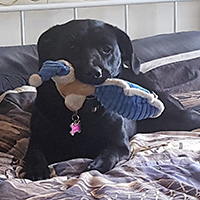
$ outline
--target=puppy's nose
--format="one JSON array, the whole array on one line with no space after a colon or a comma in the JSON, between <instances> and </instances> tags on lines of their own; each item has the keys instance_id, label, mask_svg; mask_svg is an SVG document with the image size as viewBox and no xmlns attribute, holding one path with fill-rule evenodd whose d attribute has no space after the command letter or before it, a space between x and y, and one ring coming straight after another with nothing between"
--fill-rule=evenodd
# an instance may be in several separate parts
<instances>
[{"instance_id":1,"label":"puppy's nose","mask_svg":"<svg viewBox=\"0 0 200 200\"><path fill-rule=\"evenodd\" d=\"M102 77L102 69L100 67L96 66L93 68L93 74L92 74L94 78L97 78L95 79L100 78Z\"/></svg>"},{"instance_id":2,"label":"puppy's nose","mask_svg":"<svg viewBox=\"0 0 200 200\"><path fill-rule=\"evenodd\" d=\"M102 69L98 66L94 66L92 67L86 71L85 70L85 74L88 78L97 79L101 78L103 75Z\"/></svg>"}]
</instances>

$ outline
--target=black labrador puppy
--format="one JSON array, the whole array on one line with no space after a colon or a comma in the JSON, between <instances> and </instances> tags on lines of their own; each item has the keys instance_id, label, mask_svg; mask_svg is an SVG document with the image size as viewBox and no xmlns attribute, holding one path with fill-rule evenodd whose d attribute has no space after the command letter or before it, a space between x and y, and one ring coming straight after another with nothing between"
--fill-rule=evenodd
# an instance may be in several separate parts
<instances>
[{"instance_id":1,"label":"black labrador puppy","mask_svg":"<svg viewBox=\"0 0 200 200\"><path fill-rule=\"evenodd\" d=\"M49 178L49 173L48 164L75 158L89 158L93 159L86 170L96 169L103 173L111 169L119 161L123 159L127 159L129 155L129 138L136 134L135 122L125 119L116 113L108 112L102 107L96 99L92 97L88 97L83 106L78 112L76 117L79 118L81 126L81 133L76 133L73 137L70 133L71 129L70 126L73 122L72 117L74 113L67 109L62 98L58 92L53 81L49 80L41 85L38 90L31 121L31 136L27 153L24 159L25 163L25 177L34 180ZM65 24L52 27L41 35L38 42L38 50L40 67L46 59L56 61L62 59L69 61L74 66L76 78L83 83L95 85L103 83L108 78L117 77L122 69L125 61L137 74L139 70L139 66L136 59L134 59L133 51L130 39L125 33L117 28L103 22L94 20L74 20Z\"/></svg>"}]
</instances>

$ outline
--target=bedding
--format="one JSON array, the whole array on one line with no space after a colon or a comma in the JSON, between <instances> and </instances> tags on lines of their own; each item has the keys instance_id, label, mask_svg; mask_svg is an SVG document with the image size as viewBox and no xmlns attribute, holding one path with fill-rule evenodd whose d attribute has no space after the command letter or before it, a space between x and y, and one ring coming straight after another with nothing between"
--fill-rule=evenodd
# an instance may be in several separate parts
<instances>
[{"instance_id":1,"label":"bedding","mask_svg":"<svg viewBox=\"0 0 200 200\"><path fill-rule=\"evenodd\" d=\"M148 133L149 134L139 133L132 138L130 143L131 153L129 159L120 162L111 170L104 174L94 170L85 172L84 169L92 161L89 159L81 158L53 164L49 166L51 171L51 178L46 180L32 181L23 178L23 164L22 159L26 151L30 134L29 122L31 117L31 112L37 92L35 88L28 85L28 77L38 70L37 50L35 44L21 47L12 47L0 48L0 77L0 88L1 92L0 99L0 200L18 200L27 199L31 200L54 199L86 199L90 200L97 199L116 199L120 200L129 199L161 200L168 199L186 199L191 200L196 199L200 199L200 130L198 129L191 131L164 131ZM198 84L199 56L179 62L176 61L171 64L165 64L152 69L145 73L160 85L163 91L171 95L182 103L185 109L194 109L199 110L199 82ZM170 49L174 49L173 55L179 55L185 53L198 51L200 44L200 32L188 32L186 33L180 33L176 40L172 40L169 34L133 41L136 56L140 59L141 64L168 57L172 55ZM168 65L175 67L178 69L176 74L164 69ZM174 43L174 47L169 45L171 39ZM183 43L179 43L178 38L182 38ZM164 76L165 80L159 79L160 75ZM158 45L160 38L162 38L161 46ZM152 47L158 52L153 53ZM163 37L167 42L163 43ZM166 46L165 51L161 49ZM170 75L168 78L168 71Z\"/></svg>"}]
</instances>

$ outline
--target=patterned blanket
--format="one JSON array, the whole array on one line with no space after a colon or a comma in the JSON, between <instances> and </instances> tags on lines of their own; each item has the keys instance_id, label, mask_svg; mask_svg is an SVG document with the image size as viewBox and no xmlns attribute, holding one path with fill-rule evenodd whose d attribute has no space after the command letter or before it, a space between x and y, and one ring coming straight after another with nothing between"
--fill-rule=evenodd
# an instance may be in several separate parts
<instances>
[{"instance_id":1,"label":"patterned blanket","mask_svg":"<svg viewBox=\"0 0 200 200\"><path fill-rule=\"evenodd\" d=\"M197 130L190 132L160 132L145 134L137 134L130 140L131 152L130 159L119 162L112 170L104 174L94 170L88 172L84 172L85 167L92 160L88 159L76 159L58 163L49 166L51 170L51 178L46 180L32 181L21 178L24 176L20 172L22 167L21 162L27 147L30 133L29 129L30 113L36 94L34 90L25 87L23 90L12 92L0 97L1 101L0 106L0 199L3 200L41 200L45 199L58 200L64 199L68 200L91 200L100 199L111 200L115 199L120 200L130 199L135 200L139 199L148 200L186 199L191 200L196 199L200 199L200 153L199 149L200 143L200 132Z\"/></svg>"}]
</instances>

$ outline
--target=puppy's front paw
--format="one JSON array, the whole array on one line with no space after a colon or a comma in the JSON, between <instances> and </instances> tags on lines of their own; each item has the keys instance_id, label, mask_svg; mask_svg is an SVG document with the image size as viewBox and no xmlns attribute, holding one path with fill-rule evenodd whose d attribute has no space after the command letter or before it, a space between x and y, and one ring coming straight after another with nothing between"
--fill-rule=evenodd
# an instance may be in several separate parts
<instances>
[{"instance_id":1,"label":"puppy's front paw","mask_svg":"<svg viewBox=\"0 0 200 200\"><path fill-rule=\"evenodd\" d=\"M39 151L33 151L26 155L25 159L25 166L23 171L25 172L24 178L25 178L29 179L33 181L46 179L50 177L50 171L48 167L47 162L43 154Z\"/></svg>"},{"instance_id":2,"label":"puppy's front paw","mask_svg":"<svg viewBox=\"0 0 200 200\"><path fill-rule=\"evenodd\" d=\"M102 173L104 173L108 171L113 168L116 163L118 162L118 158L117 154L111 153L110 151L106 150L104 150L100 155L95 158L93 162L91 162L87 168L87 170L97 170Z\"/></svg>"},{"instance_id":3,"label":"puppy's front paw","mask_svg":"<svg viewBox=\"0 0 200 200\"><path fill-rule=\"evenodd\" d=\"M50 177L50 172L47 166L43 166L39 165L41 166L37 165L39 166L32 166L28 168L25 168L25 173L24 178L29 179L33 181L41 180L46 179Z\"/></svg>"}]
</instances>

